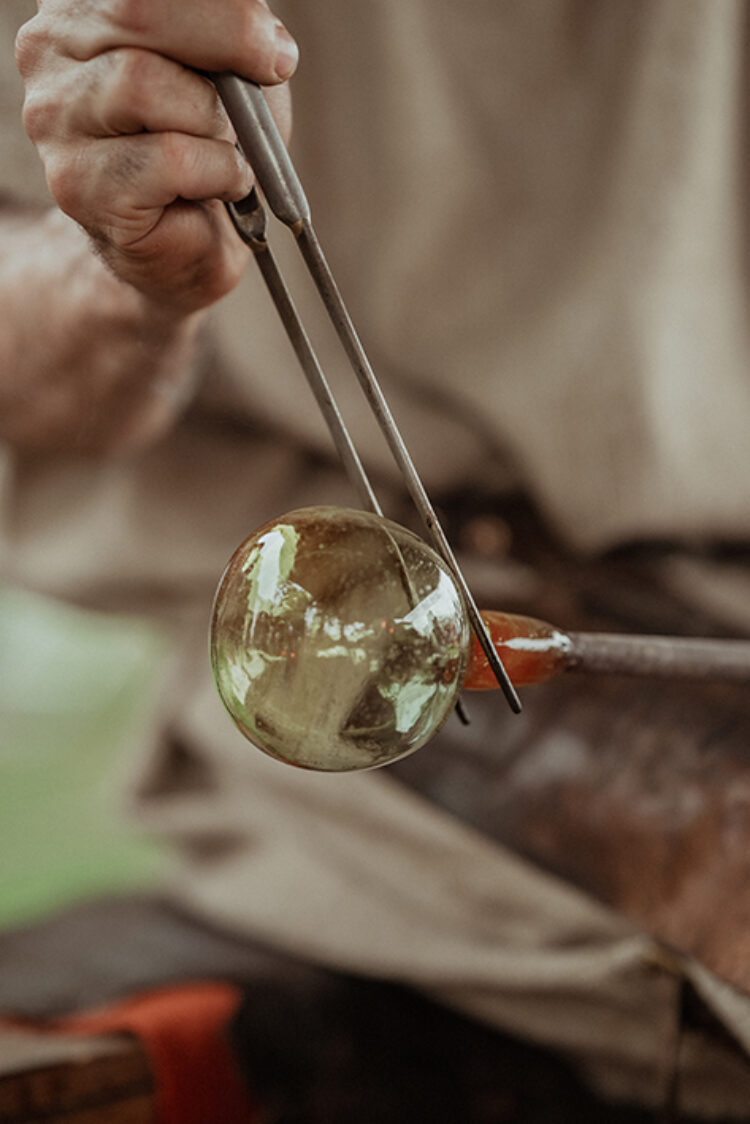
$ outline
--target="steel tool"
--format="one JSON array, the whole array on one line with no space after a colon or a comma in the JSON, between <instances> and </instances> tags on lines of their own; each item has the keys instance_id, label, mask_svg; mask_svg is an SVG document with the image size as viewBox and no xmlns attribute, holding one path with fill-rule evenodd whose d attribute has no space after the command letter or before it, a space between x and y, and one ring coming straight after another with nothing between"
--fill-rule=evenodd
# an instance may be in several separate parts
<instances>
[{"instance_id":1,"label":"steel tool","mask_svg":"<svg viewBox=\"0 0 750 1124\"><path fill-rule=\"evenodd\" d=\"M236 132L241 149L251 165L266 201L277 218L290 228L331 321L374 416L381 429L432 544L449 567L461 591L473 631L513 712L521 712L519 697L495 649L462 572L410 456L333 277L312 225L309 203L260 87L231 73L210 74ZM380 507L315 354L267 242L265 214L255 190L245 201L227 206L238 233L252 249L288 335L324 417L347 472L365 508L380 514Z\"/></svg>"}]
</instances>

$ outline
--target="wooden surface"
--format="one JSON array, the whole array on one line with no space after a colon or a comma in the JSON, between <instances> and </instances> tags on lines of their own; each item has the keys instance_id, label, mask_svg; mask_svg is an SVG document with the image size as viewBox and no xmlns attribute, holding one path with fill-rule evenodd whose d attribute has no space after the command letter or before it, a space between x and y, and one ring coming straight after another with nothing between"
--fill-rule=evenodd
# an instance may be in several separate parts
<instances>
[{"instance_id":1,"label":"wooden surface","mask_svg":"<svg viewBox=\"0 0 750 1124\"><path fill-rule=\"evenodd\" d=\"M58 1064L46 1064L3 1075L0 1064L0 1124L29 1124L40 1121L50 1124L154 1124L153 1082L143 1050L135 1039L112 1039L112 1052Z\"/></svg>"}]
</instances>

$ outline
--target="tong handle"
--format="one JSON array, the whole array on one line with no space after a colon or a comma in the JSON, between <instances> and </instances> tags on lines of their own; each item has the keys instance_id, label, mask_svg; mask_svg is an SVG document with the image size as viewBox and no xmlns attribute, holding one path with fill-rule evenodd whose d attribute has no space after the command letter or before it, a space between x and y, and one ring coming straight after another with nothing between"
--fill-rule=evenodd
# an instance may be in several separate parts
<instances>
[{"instance_id":1,"label":"tong handle","mask_svg":"<svg viewBox=\"0 0 750 1124\"><path fill-rule=\"evenodd\" d=\"M251 166L270 208L279 220L293 228L310 219L310 208L306 196L260 86L229 72L213 73L208 75L215 86L237 135L241 149Z\"/></svg>"}]
</instances>

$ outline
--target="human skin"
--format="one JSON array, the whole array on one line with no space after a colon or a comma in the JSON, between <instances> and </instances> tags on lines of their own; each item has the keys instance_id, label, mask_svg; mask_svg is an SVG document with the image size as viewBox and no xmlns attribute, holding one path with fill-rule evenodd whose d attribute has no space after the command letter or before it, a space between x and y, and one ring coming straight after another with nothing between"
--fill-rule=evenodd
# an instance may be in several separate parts
<instances>
[{"instance_id":1,"label":"human skin","mask_svg":"<svg viewBox=\"0 0 750 1124\"><path fill-rule=\"evenodd\" d=\"M237 285L249 257L227 218L222 202L244 198L252 184L252 173L235 148L234 136L211 83L196 71L231 70L269 87L269 101L285 136L290 132L290 106L286 81L297 65L294 40L260 0L41 0L37 15L20 29L16 45L17 64L25 82L24 124L41 157L57 210L38 214L13 205L0 209L4 249L0 261L0 294L9 313L0 348L0 437L22 449L124 452L154 439L171 423L188 390L193 352L206 309Z\"/></svg>"}]
</instances>

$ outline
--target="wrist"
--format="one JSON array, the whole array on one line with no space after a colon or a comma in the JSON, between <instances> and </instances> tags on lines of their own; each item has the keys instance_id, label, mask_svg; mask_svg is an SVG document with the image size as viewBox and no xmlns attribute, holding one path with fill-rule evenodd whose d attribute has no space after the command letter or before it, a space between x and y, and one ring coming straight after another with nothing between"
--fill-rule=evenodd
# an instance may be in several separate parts
<instances>
[{"instance_id":1,"label":"wrist","mask_svg":"<svg viewBox=\"0 0 750 1124\"><path fill-rule=\"evenodd\" d=\"M55 209L32 215L26 209L9 207L0 212L7 250L0 261L0 283L11 317L12 330L0 348L5 377L0 374L0 436L20 449L49 452L64 450L97 454L130 452L159 438L174 422L192 395L196 380L198 339L204 316L203 312L183 313L149 297L117 278L93 248L87 234L73 221Z\"/></svg>"}]
</instances>

